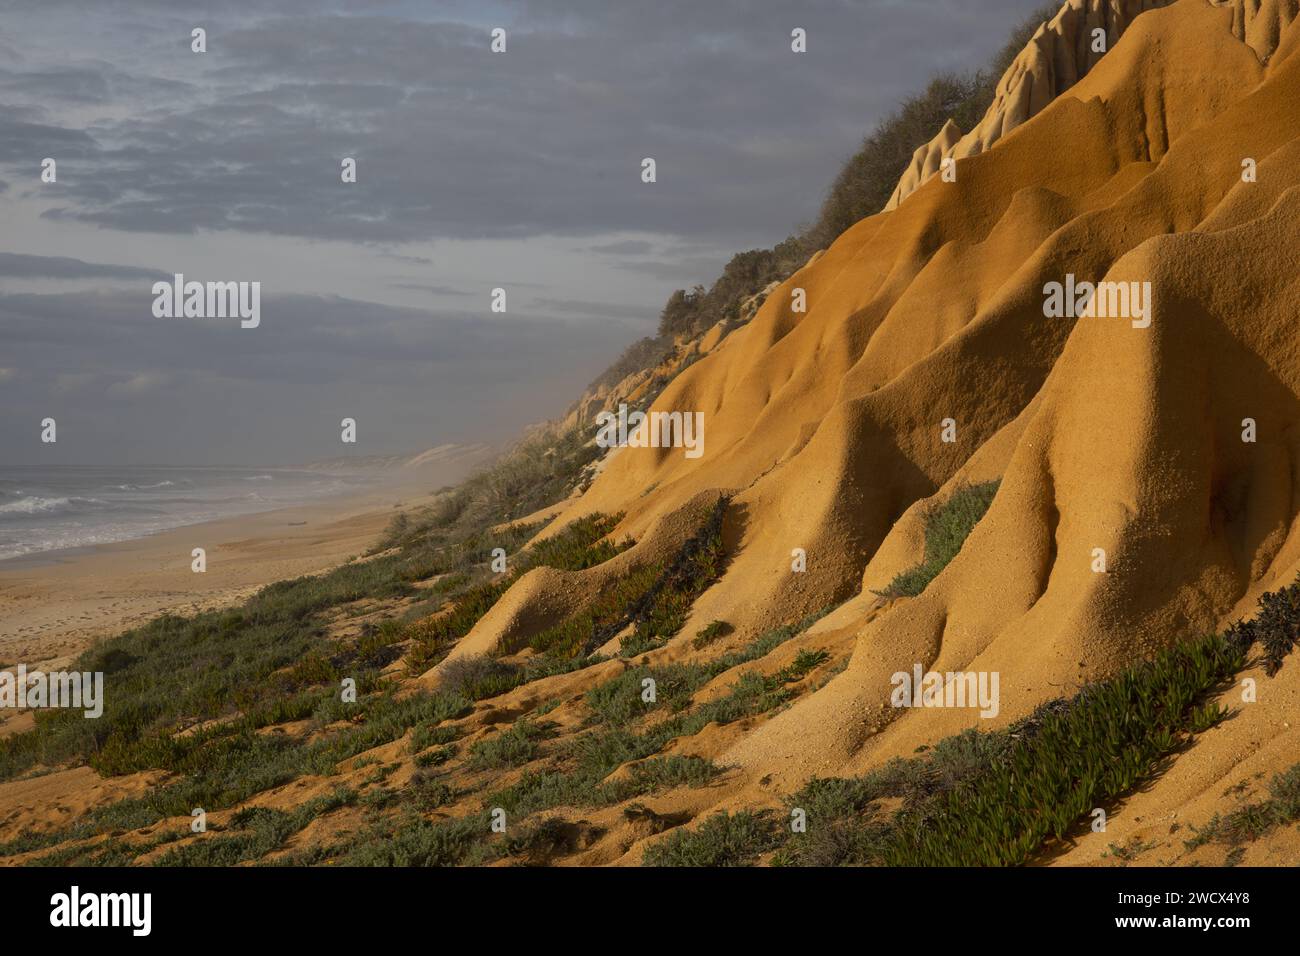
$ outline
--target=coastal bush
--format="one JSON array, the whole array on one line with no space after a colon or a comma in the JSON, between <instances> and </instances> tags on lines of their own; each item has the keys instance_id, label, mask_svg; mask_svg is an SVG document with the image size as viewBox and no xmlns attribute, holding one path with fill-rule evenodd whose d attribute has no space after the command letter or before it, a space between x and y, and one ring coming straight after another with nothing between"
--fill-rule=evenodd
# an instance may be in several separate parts
<instances>
[{"instance_id":1,"label":"coastal bush","mask_svg":"<svg viewBox=\"0 0 1300 956\"><path fill-rule=\"evenodd\" d=\"M256 807L239 810L233 815L229 824L229 829L246 832L235 835L223 835L188 842L169 851L160 857L156 866L233 866L244 862L258 860L283 847L286 841L316 819L342 807L356 804L357 792L347 788L336 788L333 792L303 803L290 812L267 807Z\"/></svg>"},{"instance_id":2,"label":"coastal bush","mask_svg":"<svg viewBox=\"0 0 1300 956\"><path fill-rule=\"evenodd\" d=\"M477 742L470 748L469 770L501 769L521 766L535 759L539 753L538 743L555 736L555 725L550 722L536 722L526 718L520 718L507 730Z\"/></svg>"},{"instance_id":3,"label":"coastal bush","mask_svg":"<svg viewBox=\"0 0 1300 956\"><path fill-rule=\"evenodd\" d=\"M598 458L603 451L590 442L591 435L585 426L579 425L563 431L545 430L528 438L454 488L446 489L432 506L393 520L377 550L399 547L405 549L418 545L437 547L481 533L503 522L526 516L569 495L586 466Z\"/></svg>"},{"instance_id":4,"label":"coastal bush","mask_svg":"<svg viewBox=\"0 0 1300 956\"><path fill-rule=\"evenodd\" d=\"M501 693L518 686L520 668L505 662L483 655L469 655L448 662L440 673L441 686L452 693L475 701Z\"/></svg>"},{"instance_id":5,"label":"coastal bush","mask_svg":"<svg viewBox=\"0 0 1300 956\"><path fill-rule=\"evenodd\" d=\"M966 539L990 506L999 486L999 480L957 488L945 502L928 510L925 514L925 540L924 557L920 564L898 574L880 594L886 597L917 596L956 557Z\"/></svg>"},{"instance_id":6,"label":"coastal bush","mask_svg":"<svg viewBox=\"0 0 1300 956\"><path fill-rule=\"evenodd\" d=\"M730 499L724 496L719 498L700 528L684 543L660 577L628 608L625 622L634 625L634 632L622 640L620 653L624 656L632 656L660 646L681 629L695 600L720 578L725 558L722 536L722 525Z\"/></svg>"},{"instance_id":7,"label":"coastal bush","mask_svg":"<svg viewBox=\"0 0 1300 956\"><path fill-rule=\"evenodd\" d=\"M474 852L485 848L491 820L487 812L435 822L413 814L402 819L394 825L379 823L335 846L317 850L309 856L288 861L292 866L329 861L344 866L450 866L467 862Z\"/></svg>"},{"instance_id":8,"label":"coastal bush","mask_svg":"<svg viewBox=\"0 0 1300 956\"><path fill-rule=\"evenodd\" d=\"M703 649L734 630L728 623L718 620L714 620L698 631L692 642L692 647L697 650Z\"/></svg>"},{"instance_id":9,"label":"coastal bush","mask_svg":"<svg viewBox=\"0 0 1300 956\"><path fill-rule=\"evenodd\" d=\"M408 667L414 671L423 671L436 664L459 639L469 632L522 575L542 565L570 571L583 570L601 564L632 545L630 541L615 543L604 540L621 519L623 515L609 516L597 513L574 521L559 533L538 543L517 556L513 562L514 570L509 574L477 584L455 597L451 611L418 621L408 626L404 635L415 641L407 656Z\"/></svg>"},{"instance_id":10,"label":"coastal bush","mask_svg":"<svg viewBox=\"0 0 1300 956\"><path fill-rule=\"evenodd\" d=\"M1256 840L1279 827L1289 825L1300 820L1300 763L1274 776L1268 784L1269 799L1242 806L1222 816L1216 814L1208 824L1196 831L1196 837L1184 842L1189 850L1213 841L1235 847Z\"/></svg>"},{"instance_id":11,"label":"coastal bush","mask_svg":"<svg viewBox=\"0 0 1300 956\"><path fill-rule=\"evenodd\" d=\"M661 565L649 565L632 571L602 591L591 604L578 613L532 636L528 642L534 650L562 658L583 656L589 648L593 650L619 630L626 619L628 606L646 592L661 575Z\"/></svg>"},{"instance_id":12,"label":"coastal bush","mask_svg":"<svg viewBox=\"0 0 1300 956\"><path fill-rule=\"evenodd\" d=\"M745 811L731 814L724 811L712 816L693 831L678 830L648 846L643 853L643 865L655 867L730 867L751 865L763 853L775 848L778 843L776 824L770 813Z\"/></svg>"},{"instance_id":13,"label":"coastal bush","mask_svg":"<svg viewBox=\"0 0 1300 956\"><path fill-rule=\"evenodd\" d=\"M1037 31L1038 27L1057 13L1061 4L1053 0L1023 17L985 69L966 74L940 73L931 78L924 90L906 99L867 135L858 151L848 159L828 190L817 221L800 238L809 250L827 248L836 238L859 221L880 211L886 204L918 148L933 140L950 118L964 132L970 131L983 117L993 101L998 81Z\"/></svg>"},{"instance_id":14,"label":"coastal bush","mask_svg":"<svg viewBox=\"0 0 1300 956\"><path fill-rule=\"evenodd\" d=\"M824 652L810 653L768 678L755 673L742 674L724 697L690 708L690 695L718 675L734 667L760 659L812 625L830 609L825 609L797 623L770 630L741 649L706 664L677 664L635 667L589 691L584 698L601 726L572 740L559 754L563 769L526 773L519 781L487 798L490 805L503 807L516 816L562 806L597 806L624 800L656 788L681 785L702 786L721 771L714 764L691 757L654 758L672 739L695 735L712 723L725 724L770 710L791 699L788 684L802 678L810 668L824 660ZM666 710L673 714L638 733L627 727L635 720ZM648 704L641 700L642 680L648 676L656 680L656 700ZM607 781L610 773L631 762L628 776L619 781Z\"/></svg>"},{"instance_id":15,"label":"coastal bush","mask_svg":"<svg viewBox=\"0 0 1300 956\"><path fill-rule=\"evenodd\" d=\"M421 812L430 812L453 802L457 796L455 790L438 775L422 767L413 775L407 788L406 795L414 807Z\"/></svg>"},{"instance_id":16,"label":"coastal bush","mask_svg":"<svg viewBox=\"0 0 1300 956\"><path fill-rule=\"evenodd\" d=\"M1266 673L1273 677L1281 667L1283 660L1291 651L1300 635L1300 575L1292 585L1264 594L1259 601L1257 613L1253 619L1235 624L1227 630L1228 638L1248 647L1258 643L1263 650Z\"/></svg>"},{"instance_id":17,"label":"coastal bush","mask_svg":"<svg viewBox=\"0 0 1300 956\"><path fill-rule=\"evenodd\" d=\"M823 651L797 660L771 678L751 673L741 676L726 695L683 715L695 691L726 671L765 657L778 647L804 631L828 612L828 608L805 617L797 623L778 627L764 633L744 647L708 662L635 667L587 692L584 698L595 718L617 727L663 708L679 715L660 722L646 733L654 752L674 737L691 735L711 722L725 723L769 709L785 699L784 685L799 679L809 670L826 659ZM648 678L655 680L656 695L653 704L641 700L642 681Z\"/></svg>"},{"instance_id":18,"label":"coastal bush","mask_svg":"<svg viewBox=\"0 0 1300 956\"><path fill-rule=\"evenodd\" d=\"M562 658L582 657L590 654L628 627L634 630L621 641L621 653L626 656L657 647L681 628L695 599L719 577L723 560L721 526L729 499L721 497L699 528L682 545L670 561L636 568L616 581L580 612L534 635L528 643L535 650Z\"/></svg>"},{"instance_id":19,"label":"coastal bush","mask_svg":"<svg viewBox=\"0 0 1300 956\"><path fill-rule=\"evenodd\" d=\"M667 757L655 757L631 765L626 777L605 785L602 795L604 803L618 803L633 798L682 786L697 788L706 785L723 771L712 761L696 756L671 755Z\"/></svg>"}]
</instances>

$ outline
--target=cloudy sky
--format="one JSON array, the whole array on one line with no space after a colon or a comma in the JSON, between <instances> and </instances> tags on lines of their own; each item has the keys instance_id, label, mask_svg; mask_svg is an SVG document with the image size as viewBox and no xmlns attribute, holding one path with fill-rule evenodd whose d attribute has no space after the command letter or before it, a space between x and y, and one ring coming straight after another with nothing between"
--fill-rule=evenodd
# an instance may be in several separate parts
<instances>
[{"instance_id":1,"label":"cloudy sky","mask_svg":"<svg viewBox=\"0 0 1300 956\"><path fill-rule=\"evenodd\" d=\"M557 415L632 340L653 332L659 307L673 289L711 280L734 251L771 245L814 217L827 184L875 121L934 72L980 66L1037 0L473 0L469 2L88 0L0 0L0 469L8 464L289 464L340 455L339 419L358 420L357 455L412 451L445 441L505 441L526 423ZM152 283L176 272L191 280L261 282L261 325L242 330L237 320L154 318ZM40 443L40 421L58 420L58 444ZM809 34L806 55L789 50L795 26ZM492 288L507 289L507 313L490 311ZM656 159L658 182L640 182L642 158ZM507 30L506 53L490 52L490 31ZM193 28L207 30L207 53L191 52ZM357 161L357 183L340 181L345 156ZM57 182L40 179L45 158L56 160Z\"/></svg>"}]
</instances>

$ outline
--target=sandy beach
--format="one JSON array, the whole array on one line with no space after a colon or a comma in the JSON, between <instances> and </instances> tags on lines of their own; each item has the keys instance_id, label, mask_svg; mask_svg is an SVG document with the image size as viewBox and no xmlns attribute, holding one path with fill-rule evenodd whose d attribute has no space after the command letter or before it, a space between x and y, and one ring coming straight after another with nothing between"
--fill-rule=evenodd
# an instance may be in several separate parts
<instances>
[{"instance_id":1,"label":"sandy beach","mask_svg":"<svg viewBox=\"0 0 1300 956\"><path fill-rule=\"evenodd\" d=\"M58 666L99 638L112 635L167 611L185 613L234 604L269 583L329 569L371 548L398 508L416 507L432 499L434 490L464 479L483 457L481 453L420 468L401 469L386 473L364 490L304 505L185 526L142 538L86 548L46 552L0 562L0 665ZM191 551L198 546L206 550L207 570L202 574L191 571Z\"/></svg>"}]
</instances>

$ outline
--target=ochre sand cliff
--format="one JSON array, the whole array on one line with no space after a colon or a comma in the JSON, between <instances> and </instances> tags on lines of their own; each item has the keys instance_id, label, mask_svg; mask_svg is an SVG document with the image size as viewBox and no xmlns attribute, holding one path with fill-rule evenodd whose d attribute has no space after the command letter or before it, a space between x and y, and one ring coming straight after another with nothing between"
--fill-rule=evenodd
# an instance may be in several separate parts
<instances>
[{"instance_id":1,"label":"ochre sand cliff","mask_svg":"<svg viewBox=\"0 0 1300 956\"><path fill-rule=\"evenodd\" d=\"M628 513L620 529L640 542L622 561L674 538L672 517L703 493L735 494L726 533L731 562L662 658L690 657L690 636L710 620L724 619L746 634L848 598L802 640L852 640L849 668L821 690L731 743L718 756L765 786L794 787L811 774L852 773L982 721L970 710L902 711L888 707L891 673L912 668L1001 672L1000 726L1183 637L1205 633L1250 613L1260 593L1291 583L1300 569L1300 320L1300 35L1294 2L1232 3L1180 0L1142 13L1086 75L959 164L956 183L929 178L892 210L867 218L770 295L756 317L670 384L653 408L705 411L708 453L695 461L672 449L622 449L557 526L586 513ZM1265 684L1265 700L1211 733L1180 769L1134 800L1151 808L1127 819L1172 813L1249 771L1285 768L1300 758L1295 666ZM996 478L1003 482L991 510L950 566L921 596L882 609L872 593L919 559L921 510L959 484ZM521 581L465 640L474 652L514 645L554 615L557 590L572 604L596 595L616 567L569 574L540 568ZM1155 321L1144 329L1123 318L1045 319L1043 286L1070 273L1082 280L1151 282ZM811 573L790 573L793 548L805 548ZM807 314L790 310L794 288L807 290ZM955 444L939 440L945 417L958 423ZM1241 441L1246 417L1259 424L1256 443ZM1097 547L1109 556L1106 574L1091 570ZM1247 158L1258 164L1257 182L1242 182Z\"/></svg>"}]
</instances>

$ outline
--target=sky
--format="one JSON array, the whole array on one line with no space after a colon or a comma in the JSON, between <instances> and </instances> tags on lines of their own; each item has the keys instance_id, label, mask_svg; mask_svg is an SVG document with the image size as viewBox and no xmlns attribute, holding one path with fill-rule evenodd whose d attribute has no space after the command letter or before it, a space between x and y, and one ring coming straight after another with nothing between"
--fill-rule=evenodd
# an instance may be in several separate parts
<instances>
[{"instance_id":1,"label":"sky","mask_svg":"<svg viewBox=\"0 0 1300 956\"><path fill-rule=\"evenodd\" d=\"M559 415L627 344L652 333L670 291L712 281L733 253L774 244L814 219L829 182L875 123L935 72L980 67L1039 0L555 0L447 2L308 0L0 0L0 472L5 465L294 464L346 455L400 454L447 442L505 443L525 425ZM260 283L260 323L252 329L229 317L156 317L153 284L181 273L187 281ZM356 444L341 444L341 419L356 420ZM792 29L807 31L807 53L791 52ZM656 182L641 182L643 158L656 160ZM57 442L40 441L45 418L55 419ZM356 182L342 182L343 159L356 160ZM206 53L192 50L194 28L206 31ZM505 53L490 50L496 28L505 31ZM505 289L505 312L491 310L495 288ZM54 182L42 180L44 160L54 159Z\"/></svg>"}]
</instances>

